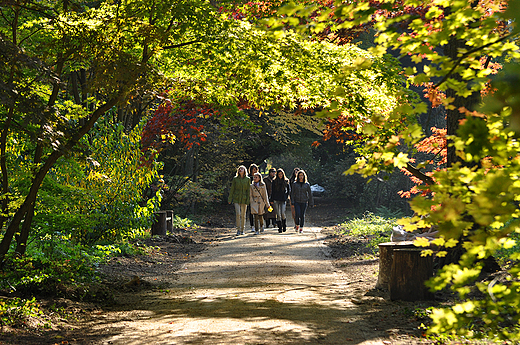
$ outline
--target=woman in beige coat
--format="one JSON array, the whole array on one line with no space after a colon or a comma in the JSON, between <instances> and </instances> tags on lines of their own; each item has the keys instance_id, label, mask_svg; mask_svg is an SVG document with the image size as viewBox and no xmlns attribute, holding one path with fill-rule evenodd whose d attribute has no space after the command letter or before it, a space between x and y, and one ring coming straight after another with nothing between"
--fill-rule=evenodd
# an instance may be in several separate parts
<instances>
[{"instance_id":1,"label":"woman in beige coat","mask_svg":"<svg viewBox=\"0 0 520 345\"><path fill-rule=\"evenodd\" d=\"M265 210L268 206L268 198L266 186L262 179L261 173L257 172L253 176L253 181L250 187L250 209L254 219L255 230L255 234L259 234L259 233L264 231L263 222L263 215L265 212Z\"/></svg>"}]
</instances>

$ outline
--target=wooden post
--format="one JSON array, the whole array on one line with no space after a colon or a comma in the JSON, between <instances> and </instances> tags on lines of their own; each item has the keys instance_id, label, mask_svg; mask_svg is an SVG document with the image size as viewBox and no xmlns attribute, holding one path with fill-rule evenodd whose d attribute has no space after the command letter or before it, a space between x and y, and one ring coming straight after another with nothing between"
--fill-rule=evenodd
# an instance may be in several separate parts
<instances>
[{"instance_id":1,"label":"wooden post","mask_svg":"<svg viewBox=\"0 0 520 345\"><path fill-rule=\"evenodd\" d=\"M432 299L433 295L424 284L427 280L433 276L433 256L421 256L422 248L401 248L393 250L393 256L391 272L391 278L389 284L390 300L400 300L411 301Z\"/></svg>"},{"instance_id":2,"label":"wooden post","mask_svg":"<svg viewBox=\"0 0 520 345\"><path fill-rule=\"evenodd\" d=\"M167 232L171 234L173 231L173 219L174 213L173 215L173 210L167 210L166 213L166 224Z\"/></svg>"},{"instance_id":3,"label":"wooden post","mask_svg":"<svg viewBox=\"0 0 520 345\"><path fill-rule=\"evenodd\" d=\"M379 244L379 270L378 279L375 287L378 288L388 290L391 277L391 272L394 252L393 254L394 249L399 248L415 248L412 241L404 241L400 242L388 242Z\"/></svg>"},{"instance_id":4,"label":"wooden post","mask_svg":"<svg viewBox=\"0 0 520 345\"><path fill-rule=\"evenodd\" d=\"M167 215L166 211L156 211L158 212L154 212L155 216L155 220L152 226L152 227L151 231L152 235L160 235L162 236L166 235L167 228L166 223L166 215Z\"/></svg>"}]
</instances>

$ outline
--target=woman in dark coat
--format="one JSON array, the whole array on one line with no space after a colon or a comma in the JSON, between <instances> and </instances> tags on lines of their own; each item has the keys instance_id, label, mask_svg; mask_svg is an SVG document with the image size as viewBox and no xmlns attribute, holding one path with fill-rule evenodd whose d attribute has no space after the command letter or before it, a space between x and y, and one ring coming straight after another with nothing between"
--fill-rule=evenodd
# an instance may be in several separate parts
<instances>
[{"instance_id":1,"label":"woman in dark coat","mask_svg":"<svg viewBox=\"0 0 520 345\"><path fill-rule=\"evenodd\" d=\"M272 183L273 181L276 177L276 169L274 168L270 168L269 171L268 176L266 176L263 180L266 186L269 199L269 202L270 206L275 207L271 198L272 190ZM268 228L272 219L272 221L273 226L274 226L276 218L276 214L273 209L273 211L271 212L266 212L264 215L265 224L265 228Z\"/></svg>"},{"instance_id":2,"label":"woman in dark coat","mask_svg":"<svg viewBox=\"0 0 520 345\"><path fill-rule=\"evenodd\" d=\"M310 185L307 181L307 176L304 170L298 170L296 181L292 184L291 189L291 202L295 208L295 220L296 232L302 233L305 220L305 214L307 206L308 205L312 207L313 205L313 199L311 190Z\"/></svg>"},{"instance_id":3,"label":"woman in dark coat","mask_svg":"<svg viewBox=\"0 0 520 345\"><path fill-rule=\"evenodd\" d=\"M286 177L283 169L277 169L276 176L272 183L272 188L271 199L274 203L274 207L276 214L277 224L278 228L278 232L281 233L286 231L286 203L290 194L291 189L289 181Z\"/></svg>"},{"instance_id":4,"label":"woman in dark coat","mask_svg":"<svg viewBox=\"0 0 520 345\"><path fill-rule=\"evenodd\" d=\"M296 181L297 174L300 169L296 167L293 171L291 176L289 179L289 184L292 188L292 184ZM296 223L295 210L294 204L291 202L290 204L292 216L294 223L296 224ZM296 226L295 224L294 228L297 232L296 227Z\"/></svg>"}]
</instances>

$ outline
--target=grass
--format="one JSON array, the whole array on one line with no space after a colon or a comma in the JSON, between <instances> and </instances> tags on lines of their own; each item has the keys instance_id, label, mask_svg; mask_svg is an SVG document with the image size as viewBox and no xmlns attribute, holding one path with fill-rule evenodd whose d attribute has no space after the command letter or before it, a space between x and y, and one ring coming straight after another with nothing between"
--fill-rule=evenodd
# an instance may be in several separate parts
<instances>
[{"instance_id":1,"label":"grass","mask_svg":"<svg viewBox=\"0 0 520 345\"><path fill-rule=\"evenodd\" d=\"M365 212L362 216L351 219L344 222L339 225L340 229L339 232L346 235L369 239L369 245L375 254L378 250L378 245L381 243L390 241L392 229L396 224L398 218L394 216L389 217L387 216L377 215L371 212Z\"/></svg>"}]
</instances>

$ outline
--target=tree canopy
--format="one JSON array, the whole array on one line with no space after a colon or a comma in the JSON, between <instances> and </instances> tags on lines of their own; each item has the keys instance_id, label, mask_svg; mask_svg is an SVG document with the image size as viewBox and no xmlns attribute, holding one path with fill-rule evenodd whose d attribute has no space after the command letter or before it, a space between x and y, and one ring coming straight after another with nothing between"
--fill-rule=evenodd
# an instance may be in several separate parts
<instances>
[{"instance_id":1,"label":"tree canopy","mask_svg":"<svg viewBox=\"0 0 520 345\"><path fill-rule=\"evenodd\" d=\"M279 9L278 16L266 21L269 25L280 28L290 22L293 17L303 18L314 12L311 25L296 27L300 31L349 30L371 24L376 32L376 46L368 50L377 56L389 51L410 59L415 64L404 69L407 85L424 85L431 105L441 105L445 108L447 126L444 140L432 139L440 149L446 150L446 168L435 171L428 179L418 171L430 163L429 159L415 163L414 172L424 183L420 188L424 193L410 201L416 216L401 221L407 230L434 227L439 229L440 237L431 243L445 248L438 256L446 255L453 246L461 246L465 251L457 261L445 266L431 282L431 287L437 290L449 287L458 293L460 301L450 308L435 310L433 332L449 331L471 336L486 335L494 337L517 339L518 335L520 289L517 263L509 271L511 281L502 284L495 281L478 284L483 299L471 299L469 286L481 273L485 260L498 250L512 248L515 244L510 234L519 232L518 183L518 93L513 87L518 79L518 61L519 57L517 16L519 1L391 1L337 2L331 7L293 3ZM354 121L351 127L367 139L359 151L360 159L349 171L370 175L378 171L405 167L413 162L416 145L428 136L418 124L399 129L393 123L427 111L427 103L405 104L396 107L388 117L373 113L369 121ZM476 320L484 323L485 329L470 330L466 324ZM417 245L429 247L430 243L423 238ZM513 252L511 259L516 263L519 255ZM497 63L504 66L497 74ZM444 134L437 129L436 135Z\"/></svg>"},{"instance_id":2,"label":"tree canopy","mask_svg":"<svg viewBox=\"0 0 520 345\"><path fill-rule=\"evenodd\" d=\"M41 211L38 196L44 181L57 178L56 167L66 165L66 160L88 160L92 151L86 147L95 141L94 127L98 122L105 126L121 123L127 134L156 107L155 127L147 127L147 147L164 140L189 144L185 149L205 136L202 124L205 117L214 115L224 129L248 123L239 109L252 108L260 110L318 108L341 103L360 117L373 113L388 112L403 100L402 78L399 74L395 60L388 56L376 57L354 45L339 46L326 42L319 42L288 31L282 34L259 28L250 20L242 20L225 9L206 1L184 1L172 3L157 1L127 1L73 2L19 1L3 3L0 8L1 81L0 96L1 134L0 138L2 189L2 204L0 258L4 258L16 237L16 251L23 254L30 233L32 221ZM187 109L185 104L192 104L188 127L173 121L172 110ZM106 176L101 188L109 191L117 182L119 167L98 173ZM201 112L201 104L212 108L211 113ZM20 142L24 143L23 150L12 149ZM17 169L21 165L25 173L21 179ZM123 150L138 149L135 143ZM185 111L180 121L189 120ZM342 73L346 69L353 71L347 76ZM359 65L368 67L362 70L353 68ZM101 214L108 214L106 208L100 208ZM22 161L16 159L16 154L25 157ZM131 193L139 194L139 187Z\"/></svg>"}]
</instances>

